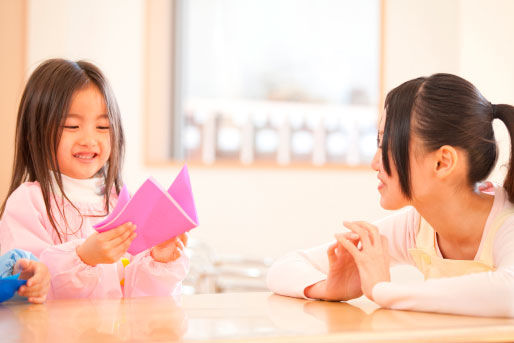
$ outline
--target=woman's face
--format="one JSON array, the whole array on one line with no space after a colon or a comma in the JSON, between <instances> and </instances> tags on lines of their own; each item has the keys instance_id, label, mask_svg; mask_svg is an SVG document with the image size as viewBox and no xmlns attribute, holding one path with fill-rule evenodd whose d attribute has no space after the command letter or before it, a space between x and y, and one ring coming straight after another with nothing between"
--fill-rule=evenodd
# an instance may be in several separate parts
<instances>
[{"instance_id":1,"label":"woman's face","mask_svg":"<svg viewBox=\"0 0 514 343\"><path fill-rule=\"evenodd\" d=\"M437 187L433 171L433 166L436 162L434 158L434 153L426 153L422 151L422 142L415 135L411 135L409 150L410 172L410 181L411 199L408 199L403 193L401 189L398 173L390 152L389 153L389 158L391 170L391 175L388 175L383 166L382 155L382 141L385 123L385 113L380 120L378 136L378 148L371 165L373 169L378 172L377 178L379 179L378 190L381 196L380 203L383 208L389 210L395 210L410 205L418 206L420 202L428 201L431 197L433 192Z\"/></svg>"},{"instance_id":2,"label":"woman's face","mask_svg":"<svg viewBox=\"0 0 514 343\"><path fill-rule=\"evenodd\" d=\"M408 205L409 201L402 192L396 167L392 160L391 154L389 152L389 156L391 171L391 175L388 175L384 168L382 158L382 142L385 124L385 111L379 122L378 139L378 145L377 150L371 164L372 169L378 172L377 177L379 180L378 190L381 196L380 201L381 207L388 210L395 210Z\"/></svg>"}]
</instances>

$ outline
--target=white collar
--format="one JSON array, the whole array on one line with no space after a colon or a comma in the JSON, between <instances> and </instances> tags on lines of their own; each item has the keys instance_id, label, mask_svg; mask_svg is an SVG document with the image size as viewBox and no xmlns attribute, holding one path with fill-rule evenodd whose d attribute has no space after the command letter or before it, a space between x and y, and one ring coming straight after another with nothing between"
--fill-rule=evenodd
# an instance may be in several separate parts
<instances>
[{"instance_id":1,"label":"white collar","mask_svg":"<svg viewBox=\"0 0 514 343\"><path fill-rule=\"evenodd\" d=\"M64 191L69 200L73 203L100 203L105 201L103 193L105 183L103 177L95 177L87 179L77 179L61 174L61 177ZM54 189L59 195L62 195L54 177L51 172Z\"/></svg>"}]
</instances>

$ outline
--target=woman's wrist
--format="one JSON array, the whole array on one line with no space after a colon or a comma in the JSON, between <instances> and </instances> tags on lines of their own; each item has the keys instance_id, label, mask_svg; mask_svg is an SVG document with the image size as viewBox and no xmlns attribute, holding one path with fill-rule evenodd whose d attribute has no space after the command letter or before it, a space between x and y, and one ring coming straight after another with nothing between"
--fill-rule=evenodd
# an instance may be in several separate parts
<instances>
[{"instance_id":1,"label":"woman's wrist","mask_svg":"<svg viewBox=\"0 0 514 343\"><path fill-rule=\"evenodd\" d=\"M304 289L304 294L307 298L314 299L326 300L326 280L323 280L309 286Z\"/></svg>"}]
</instances>

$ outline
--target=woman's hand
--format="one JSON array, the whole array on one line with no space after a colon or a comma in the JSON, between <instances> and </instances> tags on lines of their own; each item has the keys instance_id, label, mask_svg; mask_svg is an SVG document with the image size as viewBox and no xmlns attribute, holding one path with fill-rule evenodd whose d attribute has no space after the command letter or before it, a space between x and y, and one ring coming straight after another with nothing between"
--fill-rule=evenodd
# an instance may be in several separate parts
<instances>
[{"instance_id":1,"label":"woman's hand","mask_svg":"<svg viewBox=\"0 0 514 343\"><path fill-rule=\"evenodd\" d=\"M181 256L184 254L184 250L186 245L187 245L188 237L187 233L185 233L180 235L155 246L151 250L151 255L154 260L158 262L166 263L177 260Z\"/></svg>"},{"instance_id":2,"label":"woman's hand","mask_svg":"<svg viewBox=\"0 0 514 343\"><path fill-rule=\"evenodd\" d=\"M349 300L358 297L362 295L360 278L358 269L352 256L343 246L340 242L336 242L329 247L327 251L329 262L329 269L327 279L317 283L305 289L305 295L310 298L336 301ZM340 234L345 236L351 244L358 244L358 236L350 232Z\"/></svg>"},{"instance_id":3,"label":"woman's hand","mask_svg":"<svg viewBox=\"0 0 514 343\"><path fill-rule=\"evenodd\" d=\"M362 291L369 299L373 300L372 295L373 288L377 283L385 281L390 281L390 258L388 250L388 242L385 236L381 235L376 227L366 222L344 222L345 226L358 236L361 244L360 249L357 246L354 241L350 241L345 234L337 234L336 237L339 242L353 258L358 269L361 282Z\"/></svg>"},{"instance_id":4,"label":"woman's hand","mask_svg":"<svg viewBox=\"0 0 514 343\"><path fill-rule=\"evenodd\" d=\"M15 265L13 274L21 273L19 279L27 280L26 285L21 286L18 290L18 294L21 296L27 297L29 302L36 303L44 303L50 286L50 274L47 267L42 263L37 261L25 259L19 259Z\"/></svg>"},{"instance_id":5,"label":"woman's hand","mask_svg":"<svg viewBox=\"0 0 514 343\"><path fill-rule=\"evenodd\" d=\"M76 250L77 254L83 262L91 266L95 266L98 264L109 264L117 262L125 253L136 236L135 230L136 226L130 222L122 225L114 229L100 233L94 233L87 238L82 244L78 246Z\"/></svg>"}]
</instances>

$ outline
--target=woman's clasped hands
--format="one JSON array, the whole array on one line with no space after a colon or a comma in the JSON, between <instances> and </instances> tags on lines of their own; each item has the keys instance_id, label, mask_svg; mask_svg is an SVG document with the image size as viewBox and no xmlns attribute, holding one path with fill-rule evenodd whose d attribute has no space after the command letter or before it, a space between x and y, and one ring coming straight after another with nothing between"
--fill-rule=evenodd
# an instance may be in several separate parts
<instances>
[{"instance_id":1,"label":"woman's clasped hands","mask_svg":"<svg viewBox=\"0 0 514 343\"><path fill-rule=\"evenodd\" d=\"M339 233L335 235L338 244L352 257L355 267L351 266L350 269L357 268L360 279L361 290L369 299L373 300L372 292L373 288L378 282L390 282L390 258L387 238L379 233L377 227L366 222L358 221L354 222L343 222L344 226L351 232Z\"/></svg>"}]
</instances>

